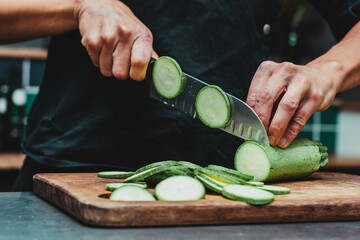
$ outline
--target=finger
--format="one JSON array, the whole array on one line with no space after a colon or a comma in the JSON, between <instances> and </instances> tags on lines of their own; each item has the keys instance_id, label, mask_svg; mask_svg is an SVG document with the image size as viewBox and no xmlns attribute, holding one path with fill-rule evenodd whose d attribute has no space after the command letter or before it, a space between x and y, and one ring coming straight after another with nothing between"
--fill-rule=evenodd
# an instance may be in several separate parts
<instances>
[{"instance_id":1,"label":"finger","mask_svg":"<svg viewBox=\"0 0 360 240\"><path fill-rule=\"evenodd\" d=\"M113 57L114 47L115 49L114 43L111 43L109 42L104 44L102 49L101 50L99 58L99 65L101 73L105 76L110 77L114 74L112 74L113 64Z\"/></svg>"},{"instance_id":2,"label":"finger","mask_svg":"<svg viewBox=\"0 0 360 240\"><path fill-rule=\"evenodd\" d=\"M301 130L303 128L310 117L316 110L316 105L314 102L306 101L305 101L300 104L300 106L298 110L287 127L279 142L278 146L282 148L284 148L288 146L295 138Z\"/></svg>"},{"instance_id":3,"label":"finger","mask_svg":"<svg viewBox=\"0 0 360 240\"><path fill-rule=\"evenodd\" d=\"M141 81L145 79L148 64L153 53L152 44L152 37L140 37L134 42L131 53L130 77L130 78L137 81Z\"/></svg>"},{"instance_id":4,"label":"finger","mask_svg":"<svg viewBox=\"0 0 360 240\"><path fill-rule=\"evenodd\" d=\"M121 80L125 80L129 78L130 62L130 56L131 52L129 44L126 42L119 42L115 49L113 53L113 66L112 70L113 76L117 79Z\"/></svg>"},{"instance_id":5,"label":"finger","mask_svg":"<svg viewBox=\"0 0 360 240\"><path fill-rule=\"evenodd\" d=\"M88 36L85 36L83 37L81 42L84 47L85 47L94 66L99 67L99 57L102 44L99 36L96 32Z\"/></svg>"},{"instance_id":6,"label":"finger","mask_svg":"<svg viewBox=\"0 0 360 240\"><path fill-rule=\"evenodd\" d=\"M158 59L159 58L158 54L154 51L152 51L152 58Z\"/></svg>"},{"instance_id":7,"label":"finger","mask_svg":"<svg viewBox=\"0 0 360 240\"><path fill-rule=\"evenodd\" d=\"M101 38L103 46L102 47L100 54L99 60L99 64L101 72L104 76L110 77L114 74L112 74L113 62L113 53L118 43L118 36L116 33L115 27L112 22L113 21L108 21L103 23L102 27Z\"/></svg>"},{"instance_id":8,"label":"finger","mask_svg":"<svg viewBox=\"0 0 360 240\"><path fill-rule=\"evenodd\" d=\"M292 85L284 95L280 101L274 115L270 124L268 133L269 137L269 141L272 146L274 146L278 144L288 125L298 108L306 93L305 89L306 89L304 85L300 84L295 84L297 85Z\"/></svg>"},{"instance_id":9,"label":"finger","mask_svg":"<svg viewBox=\"0 0 360 240\"><path fill-rule=\"evenodd\" d=\"M271 61L265 61L260 64L260 65L255 73L250 85L246 102L250 107L254 108L255 106L256 95L256 91L262 84L262 82L271 77L272 72L276 65L276 63Z\"/></svg>"},{"instance_id":10,"label":"finger","mask_svg":"<svg viewBox=\"0 0 360 240\"><path fill-rule=\"evenodd\" d=\"M257 114L262 121L266 130L269 130L270 120L273 114L274 104L279 98L285 92L293 77L296 73L294 70L296 65L289 63L285 63L278 64L273 70L270 78L263 80L262 85L258 87L255 96L255 104L254 109Z\"/></svg>"}]
</instances>

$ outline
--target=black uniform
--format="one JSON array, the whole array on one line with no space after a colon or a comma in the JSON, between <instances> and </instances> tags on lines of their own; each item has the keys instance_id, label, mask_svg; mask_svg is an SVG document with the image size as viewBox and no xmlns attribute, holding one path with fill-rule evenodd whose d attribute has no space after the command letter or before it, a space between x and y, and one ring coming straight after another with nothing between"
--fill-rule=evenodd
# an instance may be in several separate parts
<instances>
[{"instance_id":1,"label":"black uniform","mask_svg":"<svg viewBox=\"0 0 360 240\"><path fill-rule=\"evenodd\" d=\"M31 185L31 175L37 172L95 171L109 169L133 170L151 162L170 159L191 161L203 165L211 163L232 167L235 150L241 144L241 140L219 130L206 127L199 121L149 98L148 93L148 83L129 80L122 81L102 76L98 68L93 66L85 49L81 44L79 31L74 31L53 37L50 43L46 71L39 93L28 118L27 138L23 145L23 149L28 158L17 182L17 190L29 189ZM216 84L226 91L245 100L252 77L260 63L266 59L269 52L269 37L263 34L263 25L274 23L282 4L282 0L241 0L235 1L213 0L145 0L125 1L139 19L152 31L154 38L154 49L160 56L165 55L175 58L185 72L197 77L210 84ZM332 27L337 37L341 37L359 20L350 7L352 1L314 1Z\"/></svg>"}]
</instances>

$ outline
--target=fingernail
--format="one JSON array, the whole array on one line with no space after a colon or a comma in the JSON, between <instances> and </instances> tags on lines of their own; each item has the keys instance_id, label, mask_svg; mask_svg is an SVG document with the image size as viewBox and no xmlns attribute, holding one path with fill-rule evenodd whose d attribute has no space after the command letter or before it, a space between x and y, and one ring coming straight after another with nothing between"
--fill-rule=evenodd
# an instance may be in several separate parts
<instances>
[{"instance_id":1,"label":"fingernail","mask_svg":"<svg viewBox=\"0 0 360 240\"><path fill-rule=\"evenodd\" d=\"M270 145L274 146L275 144L275 137L271 136L269 136L269 141Z\"/></svg>"},{"instance_id":2,"label":"fingernail","mask_svg":"<svg viewBox=\"0 0 360 240\"><path fill-rule=\"evenodd\" d=\"M286 137L285 139L284 137L282 138L281 139L278 145L281 147L285 147L287 143Z\"/></svg>"}]
</instances>

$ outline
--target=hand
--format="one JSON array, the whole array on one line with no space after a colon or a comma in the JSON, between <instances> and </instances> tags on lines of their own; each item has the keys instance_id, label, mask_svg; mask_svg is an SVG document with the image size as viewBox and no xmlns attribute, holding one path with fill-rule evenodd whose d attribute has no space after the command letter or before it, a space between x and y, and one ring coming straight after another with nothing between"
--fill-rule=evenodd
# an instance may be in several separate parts
<instances>
[{"instance_id":1,"label":"hand","mask_svg":"<svg viewBox=\"0 0 360 240\"><path fill-rule=\"evenodd\" d=\"M269 141L272 146L287 147L302 129L309 118L315 111L322 111L327 109L333 100L337 91L336 81L333 79L332 70L336 70L340 67L336 62L318 63L310 63L305 66L295 65L289 62L277 63L270 61L265 61L259 67L252 80L247 99L247 104L252 107L259 116L263 123L268 133Z\"/></svg>"},{"instance_id":2,"label":"hand","mask_svg":"<svg viewBox=\"0 0 360 240\"><path fill-rule=\"evenodd\" d=\"M120 1L116 0L84 0L79 2L78 6L75 10L75 15L78 20L79 28L82 39L82 43L86 48L91 59L94 65L100 68L101 73L105 76L109 77L114 76L115 78L124 80L129 77L134 80L140 81L144 79L149 60L152 56L157 57L152 47L153 41L152 33L140 20L136 18L130 9Z\"/></svg>"}]
</instances>

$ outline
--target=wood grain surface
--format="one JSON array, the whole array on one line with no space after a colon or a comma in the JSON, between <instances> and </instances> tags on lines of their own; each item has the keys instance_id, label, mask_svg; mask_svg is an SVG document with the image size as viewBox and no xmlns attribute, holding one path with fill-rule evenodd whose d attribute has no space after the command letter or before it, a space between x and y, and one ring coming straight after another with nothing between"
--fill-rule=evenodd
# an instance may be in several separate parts
<instances>
[{"instance_id":1,"label":"wood grain surface","mask_svg":"<svg viewBox=\"0 0 360 240\"><path fill-rule=\"evenodd\" d=\"M112 201L106 198L111 194L105 188L105 184L111 182L119 182L119 180L98 178L96 173L56 173L52 174L38 174L34 176L34 193L41 197L46 199L58 206L84 223L97 226L153 226L176 225L263 223L294 222L329 221L341 221L360 220L360 176L340 173L316 173L303 181L281 183L275 184L292 188L292 193L288 195L277 195L272 203L264 206L255 206L242 202L229 200L215 194L207 194L205 199L196 201L180 201L128 202Z\"/></svg>"}]
</instances>

